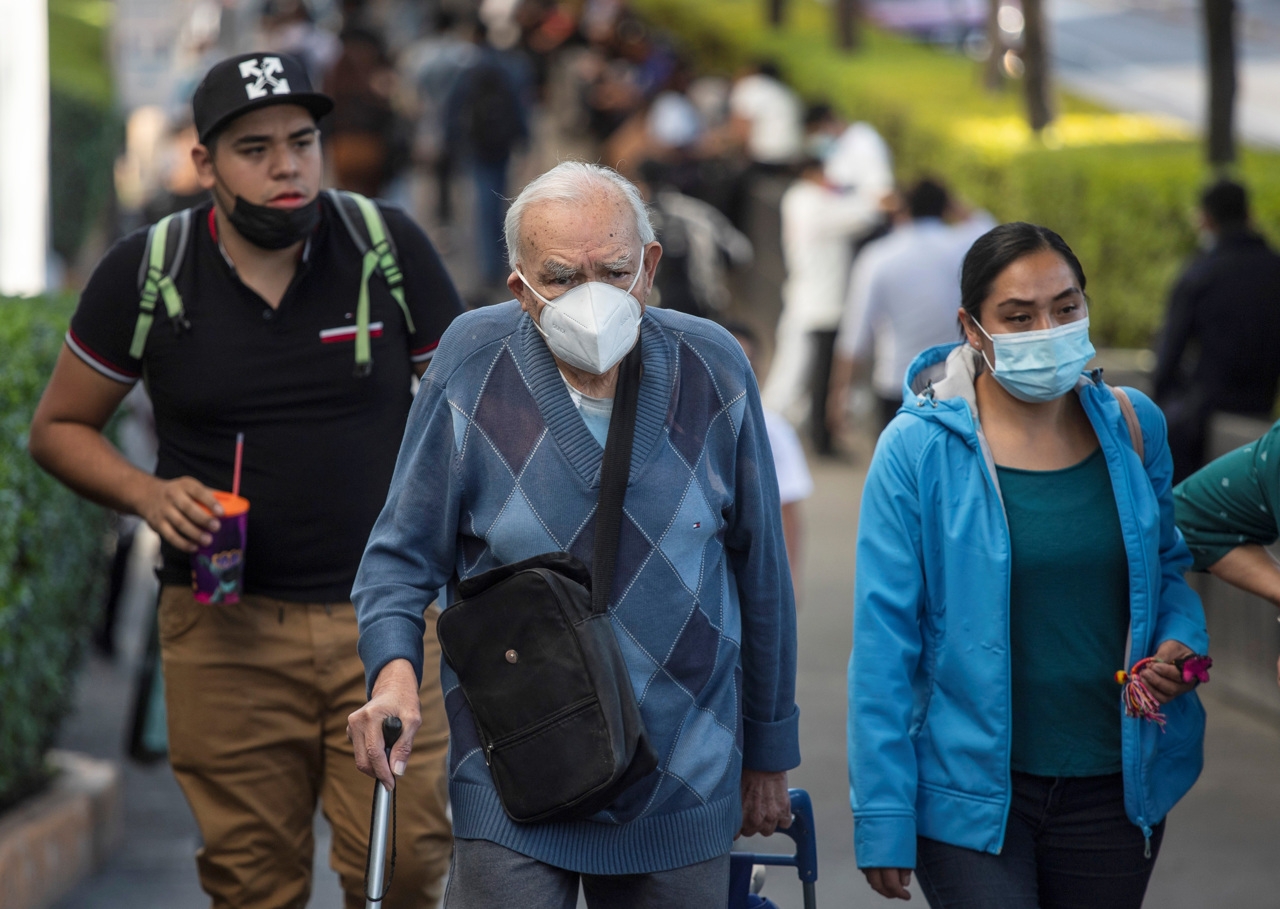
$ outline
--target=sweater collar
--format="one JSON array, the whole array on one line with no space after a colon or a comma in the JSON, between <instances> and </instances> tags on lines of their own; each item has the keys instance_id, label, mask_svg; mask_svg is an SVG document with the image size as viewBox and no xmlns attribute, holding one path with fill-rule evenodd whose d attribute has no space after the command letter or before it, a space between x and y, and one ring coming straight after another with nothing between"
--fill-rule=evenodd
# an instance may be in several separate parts
<instances>
[{"instance_id":1,"label":"sweater collar","mask_svg":"<svg viewBox=\"0 0 1280 909\"><path fill-rule=\"evenodd\" d=\"M561 374L545 342L527 313L522 315L516 341L525 377L545 423L559 448L585 481L594 486L598 485L604 451L587 428L573 403ZM647 313L640 322L642 350L642 375L638 398L630 477L632 482L656 448L665 425L672 391L672 341Z\"/></svg>"}]
</instances>

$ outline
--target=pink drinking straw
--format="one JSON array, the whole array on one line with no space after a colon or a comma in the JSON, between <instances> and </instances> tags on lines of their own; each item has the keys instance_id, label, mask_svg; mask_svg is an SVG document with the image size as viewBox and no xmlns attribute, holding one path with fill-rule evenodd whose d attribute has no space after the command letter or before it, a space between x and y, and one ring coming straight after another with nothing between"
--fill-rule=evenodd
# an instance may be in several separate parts
<instances>
[{"instance_id":1,"label":"pink drinking straw","mask_svg":"<svg viewBox=\"0 0 1280 909\"><path fill-rule=\"evenodd\" d=\"M243 432L238 432L236 438L236 445L233 474L232 495L238 496L239 492L241 473L244 438Z\"/></svg>"}]
</instances>

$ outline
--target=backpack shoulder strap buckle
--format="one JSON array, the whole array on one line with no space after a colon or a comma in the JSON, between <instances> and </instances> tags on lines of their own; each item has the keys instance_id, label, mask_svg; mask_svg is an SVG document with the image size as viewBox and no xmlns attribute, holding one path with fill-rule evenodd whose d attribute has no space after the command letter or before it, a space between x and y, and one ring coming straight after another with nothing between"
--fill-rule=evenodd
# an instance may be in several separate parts
<instances>
[{"instance_id":1,"label":"backpack shoulder strap buckle","mask_svg":"<svg viewBox=\"0 0 1280 909\"><path fill-rule=\"evenodd\" d=\"M192 209L185 209L162 218L149 229L138 276L139 312L130 349L130 356L141 360L154 318L154 312L157 299L162 299L176 335L192 328L186 316L181 296L176 287L175 278L183 263L191 233Z\"/></svg>"}]
</instances>

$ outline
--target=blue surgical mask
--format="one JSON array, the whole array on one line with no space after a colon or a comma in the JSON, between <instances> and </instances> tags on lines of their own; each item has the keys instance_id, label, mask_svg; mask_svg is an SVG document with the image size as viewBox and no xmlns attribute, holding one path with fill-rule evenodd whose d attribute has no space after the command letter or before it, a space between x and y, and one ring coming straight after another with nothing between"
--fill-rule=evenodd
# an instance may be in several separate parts
<instances>
[{"instance_id":1,"label":"blue surgical mask","mask_svg":"<svg viewBox=\"0 0 1280 909\"><path fill-rule=\"evenodd\" d=\"M1014 397L1027 403L1039 403L1055 400L1074 388L1086 364L1096 354L1088 335L1089 321L1087 316L1082 320L1044 330L989 335L975 319L974 323L992 343L998 368L983 356L994 379Z\"/></svg>"},{"instance_id":2,"label":"blue surgical mask","mask_svg":"<svg viewBox=\"0 0 1280 909\"><path fill-rule=\"evenodd\" d=\"M809 155L821 161L826 161L834 150L838 138L826 132L817 132L809 136L806 140L806 150Z\"/></svg>"}]
</instances>

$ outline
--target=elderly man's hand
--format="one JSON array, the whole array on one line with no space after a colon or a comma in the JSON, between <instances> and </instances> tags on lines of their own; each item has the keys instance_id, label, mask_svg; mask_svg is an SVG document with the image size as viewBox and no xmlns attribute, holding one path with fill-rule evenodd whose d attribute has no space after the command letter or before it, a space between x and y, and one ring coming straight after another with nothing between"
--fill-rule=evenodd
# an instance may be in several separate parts
<instances>
[{"instance_id":1,"label":"elderly man's hand","mask_svg":"<svg viewBox=\"0 0 1280 909\"><path fill-rule=\"evenodd\" d=\"M792 819L786 772L767 772L744 769L742 773L741 788L743 824L738 836L771 835L779 828L789 828Z\"/></svg>"},{"instance_id":2,"label":"elderly man's hand","mask_svg":"<svg viewBox=\"0 0 1280 909\"><path fill-rule=\"evenodd\" d=\"M356 766L360 771L381 781L390 789L395 788L395 777L403 774L412 749L413 739L421 723L419 686L412 664L407 660L399 659L386 663L375 681L370 701L348 717L347 736L353 743ZM382 728L383 720L392 716L400 717L403 730L392 751L390 767L385 755Z\"/></svg>"}]
</instances>

